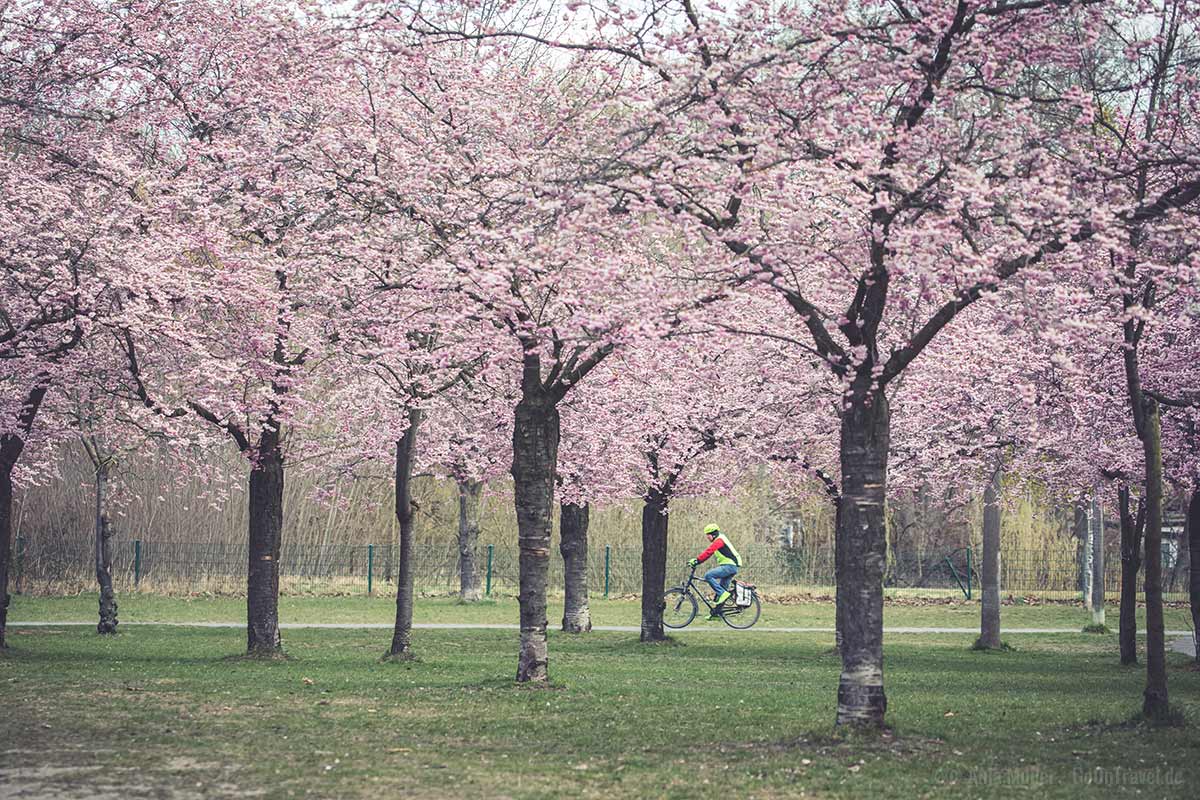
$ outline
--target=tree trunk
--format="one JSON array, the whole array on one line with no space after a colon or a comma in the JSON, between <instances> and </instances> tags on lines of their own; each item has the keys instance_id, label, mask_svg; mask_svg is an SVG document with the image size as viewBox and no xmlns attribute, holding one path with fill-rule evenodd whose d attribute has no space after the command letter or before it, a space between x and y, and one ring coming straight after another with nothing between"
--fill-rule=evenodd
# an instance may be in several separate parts
<instances>
[{"instance_id":1,"label":"tree trunk","mask_svg":"<svg viewBox=\"0 0 1200 800\"><path fill-rule=\"evenodd\" d=\"M1105 570L1104 547L1105 542L1104 531L1103 511L1098 499L1094 494L1089 511L1089 523L1092 546L1092 588L1091 603L1092 625L1105 626Z\"/></svg>"},{"instance_id":2,"label":"tree trunk","mask_svg":"<svg viewBox=\"0 0 1200 800\"><path fill-rule=\"evenodd\" d=\"M666 563L669 516L669 497L655 487L645 496L642 514L642 560L641 617L640 641L645 642L663 641L667 638L663 626L664 595L666 579Z\"/></svg>"},{"instance_id":3,"label":"tree trunk","mask_svg":"<svg viewBox=\"0 0 1200 800\"><path fill-rule=\"evenodd\" d=\"M1200 639L1200 485L1193 487L1187 512L1189 553L1189 596L1193 634L1194 638ZM1200 647L1196 647L1197 663L1200 663Z\"/></svg>"},{"instance_id":4,"label":"tree trunk","mask_svg":"<svg viewBox=\"0 0 1200 800\"><path fill-rule=\"evenodd\" d=\"M1150 719L1165 719L1169 711L1165 653L1164 625L1161 586L1162 564L1161 546L1162 514L1162 482L1161 433L1157 400L1146 398L1144 408L1144 428L1142 437L1146 474L1145 492L1147 513L1145 535L1145 590L1147 633L1147 683L1144 693L1143 714Z\"/></svg>"},{"instance_id":5,"label":"tree trunk","mask_svg":"<svg viewBox=\"0 0 1200 800\"><path fill-rule=\"evenodd\" d=\"M1119 490L1119 499L1121 523L1121 571L1122 569L1119 622L1120 664L1132 665L1137 663L1136 612L1137 577L1141 567L1141 540L1144 523L1144 504L1139 503L1136 522L1130 508L1130 495L1128 487L1122 486Z\"/></svg>"},{"instance_id":6,"label":"tree trunk","mask_svg":"<svg viewBox=\"0 0 1200 800\"><path fill-rule=\"evenodd\" d=\"M842 651L843 635L843 611L842 604L836 601L836 585L835 587L835 640L832 654L840 656ZM840 528L842 503L838 502L835 507L835 515L834 526L835 534L834 563L835 577L837 573L839 547L836 546L837 532Z\"/></svg>"},{"instance_id":7,"label":"tree trunk","mask_svg":"<svg viewBox=\"0 0 1200 800\"><path fill-rule=\"evenodd\" d=\"M588 540L589 504L562 503L560 507L560 550L564 563L564 615L562 621L562 631L570 633L582 633L590 631L592 626L588 601Z\"/></svg>"},{"instance_id":8,"label":"tree trunk","mask_svg":"<svg viewBox=\"0 0 1200 800\"><path fill-rule=\"evenodd\" d=\"M108 473L107 465L97 465L95 472L95 568L99 589L99 619L97 630L98 634L108 634L115 633L118 624L116 603L111 571L111 550L110 546L111 532L108 518L103 512L105 491Z\"/></svg>"},{"instance_id":9,"label":"tree trunk","mask_svg":"<svg viewBox=\"0 0 1200 800\"><path fill-rule=\"evenodd\" d=\"M411 496L411 484L417 434L422 417L421 410L410 408L408 414L408 426L396 445L394 476L395 488L395 513L399 528L399 548L396 582L396 614L392 640L387 656L401 659L412 658L411 641L414 594L414 578L412 546L414 517Z\"/></svg>"},{"instance_id":10,"label":"tree trunk","mask_svg":"<svg viewBox=\"0 0 1200 800\"><path fill-rule=\"evenodd\" d=\"M548 681L548 665L546 601L556 466L560 432L560 418L555 403L540 386L540 369L536 357L528 356L522 380L522 398L517 404L514 416L512 473L514 480L514 497L518 526L520 586L520 648L516 681L543 683Z\"/></svg>"},{"instance_id":11,"label":"tree trunk","mask_svg":"<svg viewBox=\"0 0 1200 800\"><path fill-rule=\"evenodd\" d=\"M459 516L458 541L460 576L460 599L464 602L476 602L482 598L476 551L480 530L480 516L482 481L471 479L457 480L459 496Z\"/></svg>"},{"instance_id":12,"label":"tree trunk","mask_svg":"<svg viewBox=\"0 0 1200 800\"><path fill-rule=\"evenodd\" d=\"M279 562L282 532L284 483L284 465L277 432L269 430L263 433L257 455L249 476L248 516L249 552L247 595L247 654L253 656L276 656L282 649L278 620Z\"/></svg>"},{"instance_id":13,"label":"tree trunk","mask_svg":"<svg viewBox=\"0 0 1200 800\"><path fill-rule=\"evenodd\" d=\"M837 725L882 726L887 705L883 682L882 626L883 591L882 582L886 559L885 500L890 429L890 413L884 392L860 389L850 392L841 422L840 459L843 485L836 541L837 600L840 614L842 668L838 691Z\"/></svg>"},{"instance_id":14,"label":"tree trunk","mask_svg":"<svg viewBox=\"0 0 1200 800\"><path fill-rule=\"evenodd\" d=\"M0 464L0 651L6 648L6 631L7 611L11 597L9 593L9 570L11 559L11 542L12 532L11 528L13 495L12 472L13 465L4 459Z\"/></svg>"},{"instance_id":15,"label":"tree trunk","mask_svg":"<svg viewBox=\"0 0 1200 800\"><path fill-rule=\"evenodd\" d=\"M31 430L42 402L48 389L47 385L35 385L28 393L16 421L16 433L0 434L0 650L7 648L6 635L7 613L11 598L9 591L10 567L12 556L12 510L13 492L12 473L26 443L23 436Z\"/></svg>"},{"instance_id":16,"label":"tree trunk","mask_svg":"<svg viewBox=\"0 0 1200 800\"><path fill-rule=\"evenodd\" d=\"M1169 580L1164 583L1164 593L1174 593L1176 589L1176 584L1181 568L1190 561L1190 519L1185 506L1183 531L1177 542Z\"/></svg>"},{"instance_id":17,"label":"tree trunk","mask_svg":"<svg viewBox=\"0 0 1200 800\"><path fill-rule=\"evenodd\" d=\"M1093 591L1093 580L1092 559L1093 555L1092 530L1089 522L1087 510L1081 503L1076 503L1075 508L1075 528L1076 534L1079 538L1079 548L1080 560L1079 564L1080 588L1085 608L1090 611L1092 607Z\"/></svg>"},{"instance_id":18,"label":"tree trunk","mask_svg":"<svg viewBox=\"0 0 1200 800\"><path fill-rule=\"evenodd\" d=\"M997 466L984 492L983 528L982 533L982 559L981 632L976 647L998 650L1002 645L1000 636L1001 626L1000 581L1001 549L1001 514L999 500L1002 477L1001 468Z\"/></svg>"}]
</instances>

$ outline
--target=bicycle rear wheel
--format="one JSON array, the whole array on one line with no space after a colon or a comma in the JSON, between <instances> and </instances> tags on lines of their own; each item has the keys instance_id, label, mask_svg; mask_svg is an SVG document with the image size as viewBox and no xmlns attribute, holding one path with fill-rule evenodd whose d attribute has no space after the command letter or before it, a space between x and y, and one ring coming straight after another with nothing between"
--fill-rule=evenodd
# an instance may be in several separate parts
<instances>
[{"instance_id":1,"label":"bicycle rear wheel","mask_svg":"<svg viewBox=\"0 0 1200 800\"><path fill-rule=\"evenodd\" d=\"M751 599L751 605L746 607L729 606L723 609L721 615L726 624L735 629L747 629L754 625L759 618L761 611L761 605L757 592L752 592Z\"/></svg>"},{"instance_id":2,"label":"bicycle rear wheel","mask_svg":"<svg viewBox=\"0 0 1200 800\"><path fill-rule=\"evenodd\" d=\"M696 599L691 593L678 588L672 588L664 594L663 626L674 629L682 628L691 623L697 614L698 606Z\"/></svg>"}]
</instances>

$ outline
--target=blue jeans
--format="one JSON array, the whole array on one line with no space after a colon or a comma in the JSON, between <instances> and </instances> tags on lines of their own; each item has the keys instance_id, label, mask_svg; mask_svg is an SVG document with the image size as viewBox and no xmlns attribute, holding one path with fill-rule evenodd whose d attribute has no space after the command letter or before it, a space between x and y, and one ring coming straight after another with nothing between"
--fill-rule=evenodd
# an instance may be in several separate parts
<instances>
[{"instance_id":1,"label":"blue jeans","mask_svg":"<svg viewBox=\"0 0 1200 800\"><path fill-rule=\"evenodd\" d=\"M728 589L731 580L738 572L738 567L732 564L723 564L708 570L704 576L704 580L712 587L716 597Z\"/></svg>"}]
</instances>

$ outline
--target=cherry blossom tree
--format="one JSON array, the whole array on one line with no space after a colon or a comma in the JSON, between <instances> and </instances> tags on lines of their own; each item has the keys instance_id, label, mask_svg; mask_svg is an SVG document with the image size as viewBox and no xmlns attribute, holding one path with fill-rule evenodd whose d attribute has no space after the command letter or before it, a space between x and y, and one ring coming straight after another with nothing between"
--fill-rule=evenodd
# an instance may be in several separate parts
<instances>
[{"instance_id":1,"label":"cherry blossom tree","mask_svg":"<svg viewBox=\"0 0 1200 800\"><path fill-rule=\"evenodd\" d=\"M430 448L428 455L435 471L443 472L455 482L459 498L457 541L459 560L459 597L462 602L476 602L483 596L477 550L479 539L484 488L502 476L511 460L511 409L515 401L507 393L487 385L481 376L462 384L464 391L444 394L443 401L431 413L431 430L428 438L442 446Z\"/></svg>"},{"instance_id":2,"label":"cherry blossom tree","mask_svg":"<svg viewBox=\"0 0 1200 800\"><path fill-rule=\"evenodd\" d=\"M396 302L404 299L396 292L386 292L370 301L355 305L357 322L343 338L349 356L361 365L362 375L347 382L340 393L347 402L337 406L337 417L349 420L345 425L355 442L348 449L355 459L366 458L384 442L394 442L393 477L395 492L395 510L399 531L399 549L397 567L397 613L387 657L407 660L413 657L411 642L414 595L413 533L415 506L411 496L415 465L431 459L427 453L423 460L418 445L418 433L434 406L446 411L446 403L434 405L441 394L470 379L482 367L482 341L466 346L456 336L463 331L449 324L444 331L433 313L421 321L412 314L397 314ZM464 463L467 454L455 453L457 463ZM383 453L375 452L374 459L384 461Z\"/></svg>"},{"instance_id":3,"label":"cherry blossom tree","mask_svg":"<svg viewBox=\"0 0 1200 800\"><path fill-rule=\"evenodd\" d=\"M574 171L605 112L594 103L596 90L584 82L558 82L555 73L538 65L523 74L495 70L487 62L467 68L472 82L469 96L439 86L441 115L439 160L457 166L442 169L450 175L439 208L417 213L434 230L446 269L443 285L469 301L475 314L499 331L489 361L518 380L519 392L512 420L512 471L520 537L521 601L521 648L517 673L518 682L547 680L545 596L559 435L559 403L607 356L657 317L652 309L662 301L652 288L653 267L619 218L595 216L605 198L574 190L564 179L577 179ZM500 65L511 60L511 53L491 53Z\"/></svg>"},{"instance_id":4,"label":"cherry blossom tree","mask_svg":"<svg viewBox=\"0 0 1200 800\"><path fill-rule=\"evenodd\" d=\"M1188 0L1165 0L1111 26L1109 35L1096 42L1094 68L1086 72L1086 86L1100 112L1096 125L1097 178L1113 203L1126 208L1124 235L1097 244L1096 261L1108 261L1096 291L1109 300L1122 333L1121 352L1132 423L1143 450L1145 519L1144 541L1147 620L1147 678L1142 714L1156 720L1169 715L1162 608L1161 520L1163 497L1163 472L1161 408L1164 401L1187 405L1156 390L1156 383L1172 384L1170 370L1156 375L1144 367L1142 347L1148 332L1182 318L1179 292L1193 294L1198 272L1200 243L1195 234L1195 214L1200 211L1200 143L1193 122L1200 100L1195 56L1200 46L1200 32L1196 30L1197 6ZM1169 366L1170 356L1159 362Z\"/></svg>"},{"instance_id":5,"label":"cherry blossom tree","mask_svg":"<svg viewBox=\"0 0 1200 800\"><path fill-rule=\"evenodd\" d=\"M389 69L399 58L384 63L377 84L402 102L370 111L369 171L348 173L342 180L348 191L371 197L371 214L386 214L394 225L382 234L389 242L415 238L416 259L430 267L420 283L423 290L467 299L472 317L494 328L489 363L521 376L521 393L514 412L512 468L521 535L522 643L517 680L546 680L545 586L558 432L557 403L614 348L629 318L602 309L583 291L591 287L597 263L619 263L606 248L620 241L614 231L572 230L568 221L581 199L553 196L563 189L554 185L554 162L579 146L571 136L598 113L577 86L557 84L554 73L538 66L525 75L501 68L512 61L512 53L465 54L449 46L416 54L426 59L415 68ZM403 30L394 35L381 25L378 39L387 51L406 56L412 46ZM384 289L397 289L389 273Z\"/></svg>"},{"instance_id":6,"label":"cherry blossom tree","mask_svg":"<svg viewBox=\"0 0 1200 800\"><path fill-rule=\"evenodd\" d=\"M145 190L139 218L153 249L142 257L160 273L156 283L134 289L122 300L123 324L118 339L127 363L129 397L176 425L207 424L231 439L249 466L249 555L247 593L247 647L249 654L271 656L281 649L278 621L278 585L285 464L315 417L314 396L308 391L334 336L338 272L327 254L341 231L323 203L329 187L309 168L309 153L330 110L322 97L323 60L329 56L319 15L297 16L288 3L245 5L215 0L211 2L134 7L107 46L128 62L131 76L146 88L138 121L153 133L143 152Z\"/></svg>"},{"instance_id":7,"label":"cherry blossom tree","mask_svg":"<svg viewBox=\"0 0 1200 800\"><path fill-rule=\"evenodd\" d=\"M139 155L140 143L131 133L135 93L119 81L124 64L103 46L119 27L121 21L64 1L9 6L0 17L0 47L7 55L0 69L0 145L5 151L5 168L0 174L0 190L5 198L0 219L0 420L0 648L5 646L14 481L21 481L20 461L33 444L45 458L53 452L52 443L70 435L67 427L38 425L46 399L87 371L89 365L79 357L80 343L105 331L126 288L146 277L128 266L139 251L136 222L140 202L128 165Z\"/></svg>"}]
</instances>

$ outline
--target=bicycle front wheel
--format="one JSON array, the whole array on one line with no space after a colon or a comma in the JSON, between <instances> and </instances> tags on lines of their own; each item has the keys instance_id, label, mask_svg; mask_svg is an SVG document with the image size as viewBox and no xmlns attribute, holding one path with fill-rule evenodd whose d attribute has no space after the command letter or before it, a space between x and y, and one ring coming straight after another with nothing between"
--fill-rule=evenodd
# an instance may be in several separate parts
<instances>
[{"instance_id":1,"label":"bicycle front wheel","mask_svg":"<svg viewBox=\"0 0 1200 800\"><path fill-rule=\"evenodd\" d=\"M751 599L751 605L746 607L727 607L722 612L722 618L726 624L735 629L748 629L756 623L761 613L761 605L757 592L752 592Z\"/></svg>"},{"instance_id":2,"label":"bicycle front wheel","mask_svg":"<svg viewBox=\"0 0 1200 800\"><path fill-rule=\"evenodd\" d=\"M679 588L673 588L664 593L663 626L674 629L683 628L693 621L698 611L698 605L694 595Z\"/></svg>"}]
</instances>

